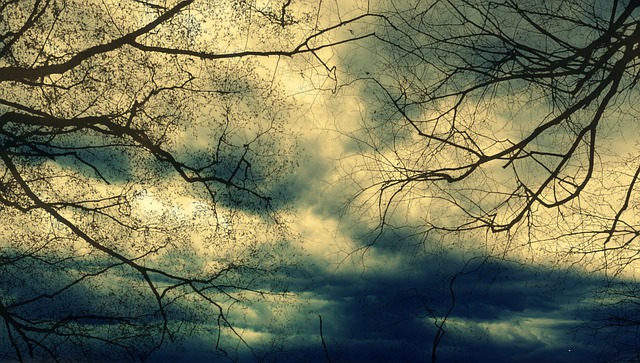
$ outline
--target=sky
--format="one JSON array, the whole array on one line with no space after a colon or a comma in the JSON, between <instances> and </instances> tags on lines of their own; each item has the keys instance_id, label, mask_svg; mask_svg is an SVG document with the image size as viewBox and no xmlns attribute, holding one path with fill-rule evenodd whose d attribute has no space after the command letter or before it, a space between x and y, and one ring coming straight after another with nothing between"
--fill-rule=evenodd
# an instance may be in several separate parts
<instances>
[{"instance_id":1,"label":"sky","mask_svg":"<svg viewBox=\"0 0 640 363\"><path fill-rule=\"evenodd\" d=\"M431 362L437 326L451 308L444 325L444 336L437 345L437 362L600 362L607 340L634 340L633 332L626 336L600 330L600 335L594 335L586 322L604 312L603 303L593 297L611 282L606 276L566 266L550 265L534 251L489 254L482 246L498 252L502 243L473 234L431 239L408 228L382 233L372 246L364 248L376 235L377 210L369 204L355 201L345 213L345 206L360 190L351 183L374 176L353 175L363 166L354 154L358 149L357 137L368 107L372 107L370 89L358 86L332 91L332 80L312 69L307 71L294 60L290 68L280 62L276 67L267 61L267 69L273 70L302 112L290 114L290 127L298 133L296 154L299 160L295 169L281 181L277 191L289 202L281 206L294 222L291 228L299 238L290 241L306 254L298 271L304 278L295 278L289 289L300 305L276 339L284 343L281 351L270 357L279 362L327 362L322 338L331 362ZM369 51L360 44L330 50L339 68L366 68ZM399 211L397 215L410 225L421 218L419 209ZM264 330L257 322L247 321L247 330ZM175 355L159 353L153 359L171 361ZM255 307L258 321L268 307ZM441 210L428 209L433 216L443 215ZM191 348L177 355L190 358ZM633 307L625 305L627 315L633 316ZM319 328L320 316L323 323L322 337ZM240 361L250 359L239 352ZM318 84L327 90L318 94Z\"/></svg>"},{"instance_id":2,"label":"sky","mask_svg":"<svg viewBox=\"0 0 640 363\"><path fill-rule=\"evenodd\" d=\"M99 176L78 160L63 156L42 163L42 169L80 174L78 180L92 187L81 191L90 196L117 190L134 197L127 206L131 221L149 227L134 236L118 237L118 226L106 223L96 236L128 252L166 243L162 236L172 234L167 251L149 259L149 263L183 272L217 270L221 264L247 259L248 266L273 269L258 277L241 271L230 276L228 281L251 281L252 286L280 293L225 300L229 321L253 352L224 330L225 354L215 348L217 322L209 319L203 328L176 342L169 342L146 358L148 362L256 361L256 355L273 362L494 362L603 362L628 344L636 344L636 329L606 326L610 314L633 319L637 311L628 293L640 291L634 272L616 277L569 259L561 263L548 246L566 246L551 239L546 245L529 244L523 239L474 232L445 234L425 233L421 220L453 220L457 216L434 201L429 191L417 188L390 211L389 222L394 228L379 229L379 212L374 193L363 187L390 173L367 146L383 146L382 156L412 155L406 138L390 135L385 123L394 119L379 108L381 95L371 83L350 81L376 71L385 83L394 71L399 79L407 69L381 71L393 57L367 40L324 49L316 57L327 62L320 67L313 56L260 58L250 61L158 65L158 83L177 66L204 74L198 86L225 89L209 98L196 96L186 109L175 109L175 118L192 120L188 125L168 129L173 138L169 147L180 160L198 165L215 148L217 175L228 177L240 170L266 182L257 185L258 190L272 196L273 214L256 212L247 195L221 188L214 206L204 188L183 183L169 168L150 165L150 159L115 148L79 151L81 158L105 172ZM109 291L128 293L127 286L142 285L139 278L117 269L118 280L77 286L64 293L52 306L34 305L40 313L56 315L84 303L88 312L109 310ZM39 266L25 261L1 270L16 279L0 283L17 300L39 286L51 287L74 276L74 271ZM276 43L268 35L238 26L231 30L247 36L243 44L207 44L224 26L205 23L187 35L193 47L241 48ZM316 15L319 27L358 15L370 1L327 1ZM21 215L6 217L3 249L19 249L18 241L49 234L20 227ZM59 242L47 248L72 248L82 256L73 268L101 269L103 262L74 239L70 247ZM333 40L375 29L374 20L341 28L325 36ZM176 324L188 325L207 311L175 304ZM489 124L506 138L518 133L505 118ZM143 310L146 303L135 299L141 291L134 287L123 301ZM50 222L51 235L72 240L60 226ZM71 136L56 139L71 145L93 142ZM72 178L51 186L51 195L61 192ZM26 219L37 229L44 219L36 213ZM164 103L186 100L159 99L153 110L162 113ZM297 28L291 39L303 38L307 29ZM10 347L6 335L0 335L0 348ZM83 107L61 97L63 107ZM215 20L223 21L226 9L215 13ZM203 21L190 13L182 21ZM136 69L131 73L144 78L146 70ZM225 118L243 120L236 124L223 122ZM302 13L305 4L290 8ZM365 131L362 125L380 125ZM498 108L508 101L497 99ZM218 139L217 150L209 141ZM24 270L37 277L24 277Z\"/></svg>"}]
</instances>

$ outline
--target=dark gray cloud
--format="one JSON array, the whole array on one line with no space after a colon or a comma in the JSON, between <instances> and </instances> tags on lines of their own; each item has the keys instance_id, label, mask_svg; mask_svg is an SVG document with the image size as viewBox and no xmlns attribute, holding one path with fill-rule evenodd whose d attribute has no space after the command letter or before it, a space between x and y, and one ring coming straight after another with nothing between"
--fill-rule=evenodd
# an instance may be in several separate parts
<instances>
[{"instance_id":1,"label":"dark gray cloud","mask_svg":"<svg viewBox=\"0 0 640 363\"><path fill-rule=\"evenodd\" d=\"M601 304L590 299L594 291L606 285L606 280L598 275L584 276L578 272L559 269L551 270L497 259L469 258L452 249L415 255L410 248L425 242L408 232L394 231L378 237L376 244L363 252L373 262L344 261L342 265L330 265L302 256L294 268L279 271L289 291L296 296L300 304L284 318L287 322L281 324L270 318L274 305L257 302L251 306L257 315L238 321L238 327L268 336L254 347L256 355L280 362L327 362L320 337L318 314L322 316L324 339L333 362L429 362L436 329L434 318L441 319L452 305L452 297L449 289L452 275L463 272L452 285L456 301L445 328L446 333L437 350L438 362L550 362L597 361L604 344L598 337L574 331L583 323L577 317L589 318L598 311L604 315L614 310L601 310ZM149 362L189 361L201 362L224 358L213 344L216 328L213 324L210 329L201 330L181 342L169 343L150 356ZM92 311L100 311L102 304L110 300L88 285L78 287L57 297L54 306L48 302L37 306L44 313L48 303L59 315L71 310L79 302ZM305 208L324 201L331 205L336 199L314 196L314 189L328 169L319 164L290 183L292 194L301 193L297 206ZM367 228L345 224L341 231L350 238L366 243ZM30 294L40 286L50 286L51 281L65 282L50 274L41 274L29 283ZM240 346L238 352L228 351L229 357L243 361L255 361L253 354ZM634 317L634 305L616 305L616 313ZM635 342L629 332L617 332L619 341ZM320 214L328 211L320 205L314 211ZM177 320L181 315L177 305L173 315ZM28 266L17 265L13 268L27 270Z\"/></svg>"},{"instance_id":2,"label":"dark gray cloud","mask_svg":"<svg viewBox=\"0 0 640 363\"><path fill-rule=\"evenodd\" d=\"M458 277L452 286L455 294L456 303L444 328L446 333L437 350L438 362L550 362L595 361L601 347L589 336L576 334L575 329L582 323L576 319L578 312L597 308L585 299L602 281L560 271L554 272L496 260L489 260L478 266L466 267L471 273ZM421 263L410 269L398 269L393 273L377 273L374 269L358 273L331 273L316 269L310 274L314 276L314 298L316 302L311 304L309 315L321 314L324 322L324 337L333 362L384 362L395 361L422 362L431 361L431 351L436 330L434 316L441 319L452 303L449 287L451 274L462 270L464 261L448 259L449 270L440 270L441 263L431 264L424 258ZM291 348L297 355L316 354L305 361L324 362L325 358L316 331L314 340Z\"/></svg>"}]
</instances>

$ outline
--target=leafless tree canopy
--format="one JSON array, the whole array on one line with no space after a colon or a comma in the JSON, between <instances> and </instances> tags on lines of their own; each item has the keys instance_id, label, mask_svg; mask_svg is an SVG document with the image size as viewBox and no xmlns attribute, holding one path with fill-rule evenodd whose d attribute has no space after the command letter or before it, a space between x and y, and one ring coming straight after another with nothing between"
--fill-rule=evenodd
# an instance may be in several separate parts
<instances>
[{"instance_id":1,"label":"leafless tree canopy","mask_svg":"<svg viewBox=\"0 0 640 363\"><path fill-rule=\"evenodd\" d=\"M372 2L349 18L338 13L331 24L319 16L323 1L158 0L0 0L0 217L4 228L0 233L0 359L16 361L144 360L164 347L192 335L208 336L210 348L233 359L245 353L261 359L278 349L278 342L262 342L259 349L242 333L242 308L265 301L287 302L287 282L295 263L280 212L279 182L296 166L295 139L286 122L294 105L275 75L292 58L302 65L333 85L331 90L357 89L363 111L360 131L348 135L364 156L347 172L361 192L352 201L376 209L378 237L393 229L428 242L447 235L497 236L503 243L496 248L506 255L524 246L563 265L573 264L614 277L633 277L640 250L639 146L640 2L635 0L498 1L454 0ZM637 321L619 307L637 304L637 286L616 281L614 299L603 302L609 313L592 327L637 329ZM443 318L425 306L437 327L432 360L456 303L453 282L467 273L466 266L449 281L451 307ZM351 52L335 57L332 49L349 45ZM327 360L333 347L324 345Z\"/></svg>"},{"instance_id":2,"label":"leafless tree canopy","mask_svg":"<svg viewBox=\"0 0 640 363\"><path fill-rule=\"evenodd\" d=\"M626 282L613 283L600 292L602 310L587 325L599 331L615 331L614 336L629 338L629 331L637 331L637 320L625 315L638 300L635 282L640 237L638 180L640 176L640 159L638 135L640 62L640 1L510 1L440 0L406 2L390 1L367 49L377 64L351 63L352 82L365 96L360 131L352 137L362 156L349 176L362 187L351 203L357 209L377 209L378 240L374 235L368 247L382 239L385 233L395 231L399 235L421 235L425 246L444 236L473 236L499 242L473 246L477 252L497 256L528 253L563 266L573 265L584 271L600 272L609 278L621 277ZM637 359L637 341L611 341L611 346L623 347L613 359ZM438 330L433 353L444 330L442 316L434 317Z\"/></svg>"},{"instance_id":3,"label":"leafless tree canopy","mask_svg":"<svg viewBox=\"0 0 640 363\"><path fill-rule=\"evenodd\" d=\"M0 360L76 361L80 359L143 360L166 343L201 330L211 334L210 346L223 354L233 347L246 345L256 357L265 352L255 351L234 326L235 307L259 299L286 299L283 269L288 263L280 225L270 188L293 167L292 140L285 124L290 105L260 59L276 60L298 55L323 72L330 71L316 51L351 39L343 38L328 44L326 35L357 17L321 29L314 17L317 8L293 9L289 1L258 8L245 1L149 1L1 0L0 5L0 212L3 228L0 244L0 315L3 321Z\"/></svg>"},{"instance_id":4,"label":"leafless tree canopy","mask_svg":"<svg viewBox=\"0 0 640 363\"><path fill-rule=\"evenodd\" d=\"M380 170L382 180L363 192L377 190L382 228L393 227L392 211L399 203L432 210L423 220L427 231L446 233L482 229L524 237L529 243L540 242L545 248L561 240L570 242L564 252L604 256L606 267L616 270L636 259L638 231L636 186L640 168L636 142L640 41L638 1L452 1L392 5L377 39L383 43L375 48L383 65L377 71L353 69L356 78L365 81L373 111L358 142L366 150L375 150L376 157L366 159L363 170Z\"/></svg>"}]
</instances>

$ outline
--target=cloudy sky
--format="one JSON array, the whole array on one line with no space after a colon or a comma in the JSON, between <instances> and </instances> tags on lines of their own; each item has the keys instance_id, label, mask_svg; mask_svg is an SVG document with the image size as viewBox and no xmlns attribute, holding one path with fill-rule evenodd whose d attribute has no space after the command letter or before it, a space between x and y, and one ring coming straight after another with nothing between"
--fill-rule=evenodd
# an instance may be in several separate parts
<instances>
[{"instance_id":1,"label":"cloudy sky","mask_svg":"<svg viewBox=\"0 0 640 363\"><path fill-rule=\"evenodd\" d=\"M228 359L242 361L318 362L598 362L637 342L634 324L624 328L625 319L633 320L638 287L633 263L626 273L614 277L581 258L559 254L573 243L540 237L536 245L521 232L493 235L481 230L459 233L427 233L424 222L455 223L460 216L438 202L437 191L420 186L404 192L388 211L376 196L381 178L395 176L394 164L416 152L411 143L421 141L391 126L399 117L385 106L384 85L411 91L418 73L426 80L434 75L408 62L393 69L394 49L371 37L303 55L209 62L187 57L163 63L152 57L141 61L127 52L121 63L132 70L118 79L119 89L106 85L93 105L83 105L71 91L58 98L62 114L86 107L88 114L119 97L125 105L129 87L125 78L146 79L152 71L134 65L158 62L153 72L154 86L179 84L181 76L198 74L188 87L212 90L194 96L185 91L150 97L147 114L167 112L178 121L161 131L170 135L166 147L182 162L239 184L211 192L200 185L186 183L170 168L90 134L61 136L54 141L66 148L101 142L100 148L78 150L75 158L58 155L24 172L69 174L41 190L53 196L87 198L113 193L130 197L125 222L138 226L119 234L122 228L106 217L98 229L86 216L69 214L81 226L91 226L94 239L129 254L157 246L164 251L141 260L179 273L214 272L231 263L246 262L248 269L230 273L229 280L241 286L248 280L252 289L278 292L274 295L247 292L247 299L221 289L220 297L236 333L218 332L219 322L206 316L206 310L175 304L172 324L189 326L191 318L206 322L202 328L151 353L148 362L208 362L223 358L214 341L220 335ZM46 248L73 250L73 263L47 267L29 259L1 266L6 277L0 287L11 292L11 301L28 300L27 309L56 317L84 303L88 312L114 309L110 295L123 293L132 310L149 308L148 301L137 299L141 278L113 267L115 279L67 288L53 299L29 301L35 290L54 291L75 276L69 267L97 271L108 266L83 243L53 221L43 229L47 217L14 213L5 216L4 251L21 251L23 241L36 250L39 237L54 235ZM210 52L296 44L313 30L303 24L281 33L260 32L248 26L250 22L224 24L230 8L219 7L204 20L196 11L184 13L180 21L200 23L180 38L194 48ZM360 15L367 9L404 11L408 3L353 1L323 1L318 9L294 1L289 9L294 16L312 16L317 30ZM481 126L497 139L516 138L530 130L545 110L518 110L520 98L513 101L504 96L491 101L504 113ZM376 32L383 38L406 44L376 18L366 18L324 34L313 42L335 42ZM615 173L623 182L632 174L617 157L629 151L626 146L608 149L600 155L603 165L616 160ZM270 213L257 212L262 206L247 189L272 196ZM503 174L489 180L473 179L477 190L492 189ZM122 9L112 11L113 21L133 26ZM257 1L251 11L282 8ZM11 349L6 330L1 330L0 347ZM533 125L509 123L527 113ZM426 118L434 109L407 109ZM554 134L540 143L556 143L564 138ZM144 2L133 1L130 9L145 9ZM432 162L415 157L414 168ZM162 29L151 40L167 41ZM528 107L541 102L533 92ZM103 74L109 74L111 64L105 61ZM0 96L12 100L9 87ZM552 211L539 221L554 220ZM380 228L381 212L386 215L384 228ZM535 170L528 175L535 184Z\"/></svg>"},{"instance_id":2,"label":"cloudy sky","mask_svg":"<svg viewBox=\"0 0 640 363\"><path fill-rule=\"evenodd\" d=\"M378 211L374 203L354 197L361 192L362 184L380 177L363 167L368 156L360 143L367 134L360 133L363 119L373 117L370 108L375 107L377 94L364 82L335 89L336 81L312 68L307 69L294 59L290 65L279 62L277 67L266 60L267 69L278 77L300 112L290 113L289 127L298 134L296 168L281 181L277 191L290 202L281 205L293 222L291 228L296 236L290 242L305 254L298 271L301 277L294 277L290 290L298 304L295 314L289 315L278 338L285 345L272 358L286 362L326 362L329 358L333 362L431 362L435 338L440 337L435 354L439 362L599 362L609 341L634 341L633 328L628 335L614 329L612 334L601 328L595 336L591 321L607 314L607 300L597 293L605 286L612 286L610 278L598 273L587 273L578 266L548 264L550 257L531 248L508 248L497 238L474 233L445 236L424 236L415 225L425 213L440 219L446 212L416 203L396 211L393 216L408 227L377 233ZM328 57L338 70L338 82L348 83L349 77L371 73L388 58L382 51L375 53L363 42L330 49ZM365 4L327 4L325 22L335 21L337 14L345 18ZM247 320L247 330L264 331L268 329L259 323L270 307L255 306L255 320ZM617 314L632 317L633 307L619 304ZM624 280L620 286L634 286L635 282ZM323 323L322 338L320 334L320 315ZM508 134L509 124L500 129Z\"/></svg>"}]
</instances>

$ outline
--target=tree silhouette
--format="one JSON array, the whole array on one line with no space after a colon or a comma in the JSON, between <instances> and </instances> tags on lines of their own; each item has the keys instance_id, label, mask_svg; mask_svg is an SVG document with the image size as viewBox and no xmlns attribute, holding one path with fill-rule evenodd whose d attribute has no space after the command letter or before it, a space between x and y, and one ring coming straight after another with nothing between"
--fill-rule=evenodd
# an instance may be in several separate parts
<instances>
[{"instance_id":1,"label":"tree silhouette","mask_svg":"<svg viewBox=\"0 0 640 363\"><path fill-rule=\"evenodd\" d=\"M425 236L418 240L431 243L446 235L486 236L496 242L469 247L498 256L536 255L540 260L572 265L613 278L634 276L637 263L640 229L637 218L640 197L637 192L640 167L638 148L638 82L640 78L640 1L510 1L438 0L429 2L389 2L381 12L386 16L376 24L376 38L364 53L376 62L357 62L356 55L351 55L350 83L358 86L365 98L360 131L351 136L363 155L356 167L347 171L361 188L352 202L366 210L376 209L378 238L388 231Z\"/></svg>"},{"instance_id":2,"label":"tree silhouette","mask_svg":"<svg viewBox=\"0 0 640 363\"><path fill-rule=\"evenodd\" d=\"M304 11L284 0L273 9L258 8L244 1L117 1L90 2L60 0L0 1L0 214L4 228L0 245L1 359L23 361L144 360L169 341L204 333L218 352L233 357L231 350L243 345L256 359L269 352L254 348L236 325L249 302L288 298L285 282L291 263L271 190L295 164L291 138L287 137L286 114L291 106L261 60L299 56L324 72L330 71L318 51L368 35L328 41L329 35L340 27L368 16L363 15L321 28L313 18L319 4Z\"/></svg>"},{"instance_id":3,"label":"tree silhouette","mask_svg":"<svg viewBox=\"0 0 640 363\"><path fill-rule=\"evenodd\" d=\"M404 4L388 13L371 47L380 54L380 66L353 66L351 72L368 92L371 118L364 118L364 126L356 140L365 152L372 152L359 171L379 171L380 180L363 188L363 192L377 192L376 204L380 205L380 227L392 228L394 205L419 202L437 212L423 220L429 231L446 233L480 230L524 236L531 242L557 245L559 240L572 241L572 254L601 255L608 271L616 271L634 260L638 227L634 220L638 201L634 190L640 171L634 143L640 32L637 16L640 3L633 1L591 2L573 1L559 3L523 2L437 1L427 4Z\"/></svg>"}]
</instances>

